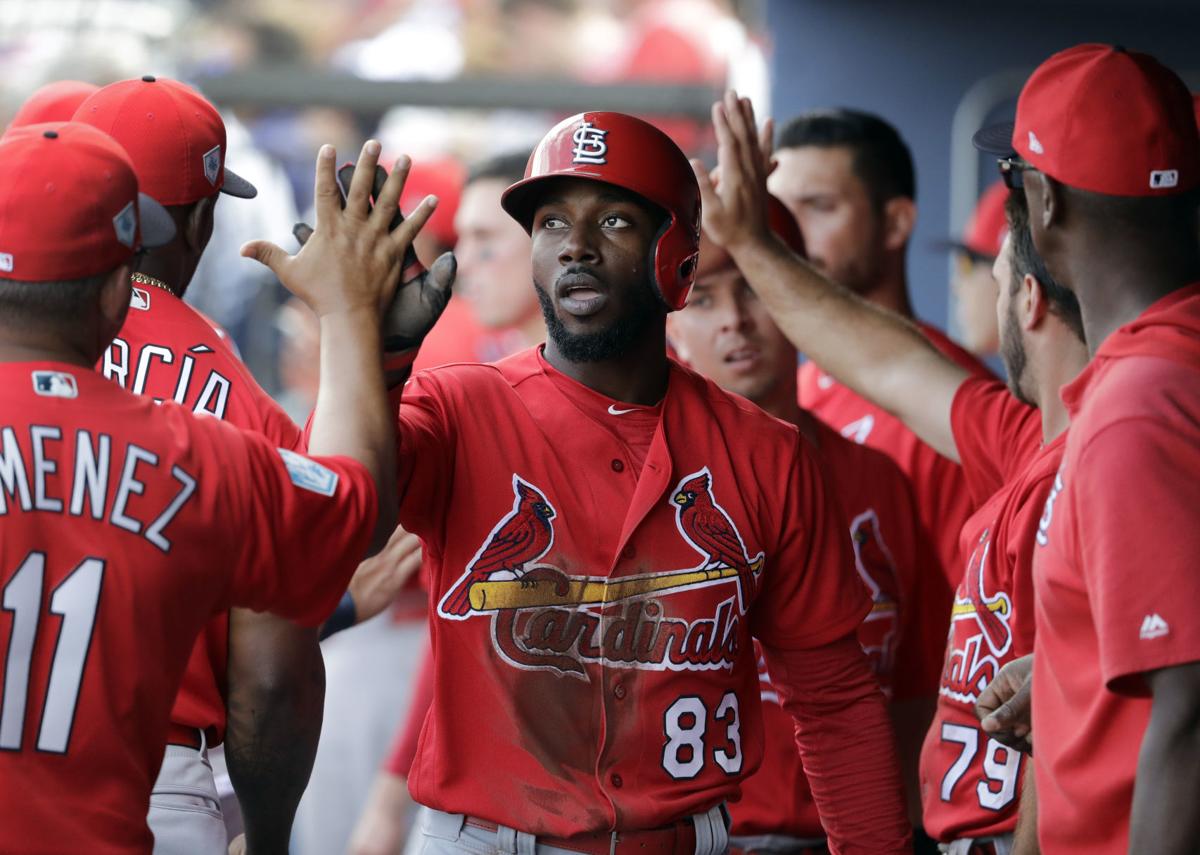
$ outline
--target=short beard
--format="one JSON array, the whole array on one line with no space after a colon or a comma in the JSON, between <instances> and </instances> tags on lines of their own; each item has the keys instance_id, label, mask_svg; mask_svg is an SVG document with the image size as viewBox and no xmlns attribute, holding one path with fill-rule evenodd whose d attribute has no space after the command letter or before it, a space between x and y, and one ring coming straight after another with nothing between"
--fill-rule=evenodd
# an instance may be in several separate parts
<instances>
[{"instance_id":1,"label":"short beard","mask_svg":"<svg viewBox=\"0 0 1200 855\"><path fill-rule=\"evenodd\" d=\"M1020 329L1012 303L1010 301L1010 309L1006 316L1003 333L1000 337L1000 353L1007 375L1007 385L1012 395L1019 401L1030 406L1038 406L1022 391L1021 382L1027 366L1027 357L1021 337Z\"/></svg>"},{"instance_id":2,"label":"short beard","mask_svg":"<svg viewBox=\"0 0 1200 855\"><path fill-rule=\"evenodd\" d=\"M572 363L590 363L606 361L626 354L651 325L664 319L666 312L648 280L643 280L642 286L633 288L626 311L607 327L595 333L578 334L568 331L555 312L553 301L545 288L535 280L534 285L550 339L561 356Z\"/></svg>"}]
</instances>

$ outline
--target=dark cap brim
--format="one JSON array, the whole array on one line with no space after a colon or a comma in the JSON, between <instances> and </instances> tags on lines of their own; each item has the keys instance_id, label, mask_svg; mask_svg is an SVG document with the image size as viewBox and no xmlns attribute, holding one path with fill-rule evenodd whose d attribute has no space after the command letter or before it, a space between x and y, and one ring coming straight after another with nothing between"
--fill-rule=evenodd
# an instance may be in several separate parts
<instances>
[{"instance_id":1,"label":"dark cap brim","mask_svg":"<svg viewBox=\"0 0 1200 855\"><path fill-rule=\"evenodd\" d=\"M226 167L224 170L224 180L221 192L235 197L248 199L257 197L257 190L254 185L231 170Z\"/></svg>"},{"instance_id":2,"label":"dark cap brim","mask_svg":"<svg viewBox=\"0 0 1200 855\"><path fill-rule=\"evenodd\" d=\"M171 242L177 233L174 222L167 210L155 200L143 193L138 193L138 199L139 221L141 230L142 246L146 248L155 248L163 246Z\"/></svg>"},{"instance_id":3,"label":"dark cap brim","mask_svg":"<svg viewBox=\"0 0 1200 855\"><path fill-rule=\"evenodd\" d=\"M1015 153L1013 142L1014 122L1005 122L980 129L973 137L972 141L975 147L981 151L999 156L1011 155Z\"/></svg>"},{"instance_id":4,"label":"dark cap brim","mask_svg":"<svg viewBox=\"0 0 1200 855\"><path fill-rule=\"evenodd\" d=\"M967 255L974 259L981 260L994 260L995 256L990 253L982 252L974 248L959 240L947 239L933 240L929 242L929 246L932 251L944 252L948 253L953 252L959 252Z\"/></svg>"}]
</instances>

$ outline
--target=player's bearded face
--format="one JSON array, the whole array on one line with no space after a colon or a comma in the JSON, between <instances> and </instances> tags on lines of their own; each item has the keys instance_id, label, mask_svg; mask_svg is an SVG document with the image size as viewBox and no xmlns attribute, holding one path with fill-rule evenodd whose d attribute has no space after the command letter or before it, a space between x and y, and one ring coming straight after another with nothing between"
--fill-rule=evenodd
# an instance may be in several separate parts
<instances>
[{"instance_id":1,"label":"player's bearded face","mask_svg":"<svg viewBox=\"0 0 1200 855\"><path fill-rule=\"evenodd\" d=\"M1016 311L1016 304L1021 278L1012 262L1013 258L1011 241L1007 236L993 269L993 274L999 284L999 290L997 307L1001 358L1007 374L1007 384L1014 397L1026 404L1035 405L1022 386L1028 360Z\"/></svg>"},{"instance_id":2,"label":"player's bearded face","mask_svg":"<svg viewBox=\"0 0 1200 855\"><path fill-rule=\"evenodd\" d=\"M628 192L593 181L565 178L550 184L535 213L532 231L533 281L553 347L571 362L600 362L624 353L650 329L663 322L665 312L650 277L652 248L664 215Z\"/></svg>"}]
</instances>

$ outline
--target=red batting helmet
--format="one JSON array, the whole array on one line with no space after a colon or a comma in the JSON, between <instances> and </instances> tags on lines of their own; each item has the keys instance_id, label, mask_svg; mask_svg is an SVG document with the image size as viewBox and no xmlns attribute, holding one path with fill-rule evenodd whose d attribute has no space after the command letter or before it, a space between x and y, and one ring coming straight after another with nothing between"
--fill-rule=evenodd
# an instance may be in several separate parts
<instances>
[{"instance_id":1,"label":"red batting helmet","mask_svg":"<svg viewBox=\"0 0 1200 855\"><path fill-rule=\"evenodd\" d=\"M604 182L628 190L665 210L669 217L655 241L653 252L654 282L663 301L671 311L683 308L694 280L700 228L700 197L697 182L686 157L667 135L647 122L624 114L612 112L587 112L568 118L556 125L533 150L527 165L524 179L510 186L502 195L502 207L530 232L540 184L553 177L573 177Z\"/></svg>"}]
</instances>

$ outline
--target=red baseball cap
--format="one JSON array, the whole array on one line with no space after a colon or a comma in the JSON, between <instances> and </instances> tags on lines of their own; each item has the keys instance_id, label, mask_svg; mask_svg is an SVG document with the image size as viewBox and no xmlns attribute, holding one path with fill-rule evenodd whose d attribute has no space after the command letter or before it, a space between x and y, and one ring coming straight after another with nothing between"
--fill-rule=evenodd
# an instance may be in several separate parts
<instances>
[{"instance_id":1,"label":"red baseball cap","mask_svg":"<svg viewBox=\"0 0 1200 855\"><path fill-rule=\"evenodd\" d=\"M174 238L175 230L171 217L162 206L138 190L137 178L127 152L115 141L95 128L74 121L23 126L9 130L0 141L0 278L31 282L71 280L109 272L131 259L142 247L162 246Z\"/></svg>"},{"instance_id":2,"label":"red baseball cap","mask_svg":"<svg viewBox=\"0 0 1200 855\"><path fill-rule=\"evenodd\" d=\"M225 167L226 133L224 124L216 108L195 90L177 81L146 75L141 78L122 81L103 87L80 105L72 120L93 125L113 137L126 149L136 169L141 190L165 205L186 205L220 192L242 198L253 198L258 194L253 185Z\"/></svg>"},{"instance_id":3,"label":"red baseball cap","mask_svg":"<svg viewBox=\"0 0 1200 855\"><path fill-rule=\"evenodd\" d=\"M999 155L1014 151L1033 167L1069 186L1095 193L1119 196L1160 196L1186 192L1200 185L1200 142L1190 94L1178 75L1149 55L1103 44L1083 44L1055 54L1037 68L1023 87L1018 101L1015 124L994 126L976 133L976 146Z\"/></svg>"},{"instance_id":4,"label":"red baseball cap","mask_svg":"<svg viewBox=\"0 0 1200 855\"><path fill-rule=\"evenodd\" d=\"M998 180L985 190L968 220L961 240L947 240L936 242L935 247L945 250L957 250L981 258L994 259L999 255L1008 227L1005 210L1005 204L1008 197L1008 191L1002 180Z\"/></svg>"},{"instance_id":5,"label":"red baseball cap","mask_svg":"<svg viewBox=\"0 0 1200 855\"><path fill-rule=\"evenodd\" d=\"M51 122L61 122L70 120L80 104L100 88L94 84L72 80L63 80L50 83L39 88L26 99L9 124L10 129L27 125Z\"/></svg>"},{"instance_id":6,"label":"red baseball cap","mask_svg":"<svg viewBox=\"0 0 1200 855\"><path fill-rule=\"evenodd\" d=\"M402 211L409 215L430 194L437 195L439 202L423 231L427 232L442 246L453 247L457 240L454 222L463 187L464 171L459 162L450 158L437 158L427 161L413 161L399 203Z\"/></svg>"}]
</instances>

